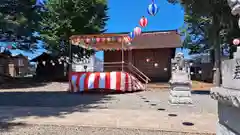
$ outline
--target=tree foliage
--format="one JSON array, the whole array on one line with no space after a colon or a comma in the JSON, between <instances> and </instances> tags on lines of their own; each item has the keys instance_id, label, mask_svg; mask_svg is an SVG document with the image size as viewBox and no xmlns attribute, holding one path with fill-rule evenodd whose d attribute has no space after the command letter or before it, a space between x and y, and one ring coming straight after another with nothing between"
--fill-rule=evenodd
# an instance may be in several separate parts
<instances>
[{"instance_id":1,"label":"tree foliage","mask_svg":"<svg viewBox=\"0 0 240 135\"><path fill-rule=\"evenodd\" d=\"M46 5L47 11L42 13L42 19L40 23L41 27L40 35L45 43L46 47L51 50L60 50L65 47L66 51L69 44L69 37L73 35L84 34L96 34L104 32L105 30L104 28L108 19L107 12L107 4L105 0L48 0ZM82 55L84 49L79 47L75 47L72 51L76 54ZM94 51L87 51L85 50L88 54ZM60 44L64 41L64 45Z\"/></svg>"},{"instance_id":2,"label":"tree foliage","mask_svg":"<svg viewBox=\"0 0 240 135\"><path fill-rule=\"evenodd\" d=\"M36 48L37 37L34 36L33 33L38 30L39 26L38 22L40 18L39 13L31 7L35 4L35 0L1 0L0 3L0 41L3 42L14 42L18 45L16 47L19 49L27 50L31 50Z\"/></svg>"},{"instance_id":3,"label":"tree foliage","mask_svg":"<svg viewBox=\"0 0 240 135\"><path fill-rule=\"evenodd\" d=\"M208 48L214 48L214 63L216 71L214 76L214 81L217 86L220 86L220 78L221 56L221 45L228 44L232 44L228 42L234 37L232 36L238 33L235 29L238 29L235 24L236 23L235 18L231 15L231 11L228 5L227 0L170 0L168 1L174 4L180 4L184 7L185 11L185 18L186 28L185 32L188 33L184 45L193 50L195 50L191 52L197 53Z\"/></svg>"},{"instance_id":4,"label":"tree foliage","mask_svg":"<svg viewBox=\"0 0 240 135\"><path fill-rule=\"evenodd\" d=\"M219 45L230 45L232 49L230 50L234 50L235 46L232 46L232 42L233 38L236 38L240 33L240 31L237 24L237 18L231 14L231 12L230 8L227 3L227 0L208 0L204 1L190 0L173 0L169 2L176 4L177 3L181 3L185 10L185 14L184 19L186 24L182 31L181 31L186 37L184 43L184 47L190 49L190 53L192 54L196 53L200 53L207 49L212 49L214 46L214 41L219 40Z\"/></svg>"},{"instance_id":5,"label":"tree foliage","mask_svg":"<svg viewBox=\"0 0 240 135\"><path fill-rule=\"evenodd\" d=\"M208 28L210 25L210 20L209 18L201 17L197 17L187 13L185 15L185 19L186 25L182 30L181 28L181 32L185 38L183 44L184 47L190 49L190 54L193 54L202 52L204 50L209 48L209 44L211 44L208 39L209 35Z\"/></svg>"}]
</instances>

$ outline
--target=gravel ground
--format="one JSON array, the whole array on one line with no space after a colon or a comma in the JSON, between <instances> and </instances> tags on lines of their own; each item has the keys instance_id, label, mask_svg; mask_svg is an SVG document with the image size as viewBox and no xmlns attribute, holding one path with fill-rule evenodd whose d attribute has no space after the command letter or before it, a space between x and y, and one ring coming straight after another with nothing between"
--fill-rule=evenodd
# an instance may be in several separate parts
<instances>
[{"instance_id":1,"label":"gravel ground","mask_svg":"<svg viewBox=\"0 0 240 135\"><path fill-rule=\"evenodd\" d=\"M208 93L192 93L193 105L172 106L168 104L169 90L155 90L121 94L84 94L73 94L65 93L68 87L68 83L49 83L48 85L37 87L10 89L0 89L0 114L4 113L8 115L0 117L0 121L10 121L16 118L22 118L30 116L43 117L61 117L63 113L66 114L70 114L76 112L87 112L91 109L103 109L142 110L151 110L160 112L163 111L169 113L178 115L183 114L210 114L217 115L217 102L211 99ZM93 128L66 126L28 125L26 126L13 126L13 129L2 128L0 135L49 135L73 135L77 134L86 135L120 135L125 134L132 135L130 134L147 135L195 135L192 133L178 133L158 131L136 130L125 129ZM22 110L21 113L15 113L10 109L6 109L6 107L14 107L16 106L21 107L34 108L49 107L55 110L44 114L43 114L33 109Z\"/></svg>"},{"instance_id":2,"label":"gravel ground","mask_svg":"<svg viewBox=\"0 0 240 135\"><path fill-rule=\"evenodd\" d=\"M208 93L193 93L192 96L193 101L193 105L172 106L168 104L169 90L156 90L137 92L133 93L119 94L107 94L101 93L79 94L70 94L66 92L68 85L67 83L49 83L48 85L40 87L25 88L11 89L0 89L0 107L4 106L12 106L35 107L66 107L85 108L85 110L89 108L106 109L144 109L142 110L149 109L155 110L161 108L173 112L181 112L204 113L210 113L217 114L217 103L215 100L211 99Z\"/></svg>"},{"instance_id":3,"label":"gravel ground","mask_svg":"<svg viewBox=\"0 0 240 135\"><path fill-rule=\"evenodd\" d=\"M136 95L139 96L144 102L148 101L150 102L146 102L150 105L152 104L156 104L161 108L163 108L171 112L177 112L182 113L180 112L197 113L208 113L217 114L217 102L210 97L209 93L205 92L196 92L192 93L192 97L193 103L192 105L169 105L168 102L169 94L169 90L162 91L160 90L156 90L152 91L140 92L140 93Z\"/></svg>"},{"instance_id":4,"label":"gravel ground","mask_svg":"<svg viewBox=\"0 0 240 135\"><path fill-rule=\"evenodd\" d=\"M45 125L30 125L26 126L27 125L19 127L14 127L10 129L3 131L0 132L0 135L214 135L212 134L195 133L177 132L163 131L153 130L149 130L129 129L124 129L110 128L106 128L86 127L69 126Z\"/></svg>"}]
</instances>

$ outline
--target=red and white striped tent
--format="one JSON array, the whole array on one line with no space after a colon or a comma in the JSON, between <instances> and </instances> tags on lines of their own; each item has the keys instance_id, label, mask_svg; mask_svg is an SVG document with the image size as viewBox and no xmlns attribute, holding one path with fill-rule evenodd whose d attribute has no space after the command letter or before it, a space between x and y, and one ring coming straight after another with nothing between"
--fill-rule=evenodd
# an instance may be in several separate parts
<instances>
[{"instance_id":1,"label":"red and white striped tent","mask_svg":"<svg viewBox=\"0 0 240 135\"><path fill-rule=\"evenodd\" d=\"M101 89L102 90L125 91L132 91L141 90L145 89L144 85L137 79L129 73L123 71L124 63L124 57L122 57L122 61L120 64L122 68L122 71L112 72L72 72L70 71L69 77L70 91L73 92L81 92L91 90ZM78 35L72 36L70 37L70 41L72 45L77 45L86 48L97 50L111 50L113 49L118 50L122 50L122 56L124 56L124 53L123 55L125 49L129 49L131 40L128 36L127 34L100 34L96 35Z\"/></svg>"}]
</instances>

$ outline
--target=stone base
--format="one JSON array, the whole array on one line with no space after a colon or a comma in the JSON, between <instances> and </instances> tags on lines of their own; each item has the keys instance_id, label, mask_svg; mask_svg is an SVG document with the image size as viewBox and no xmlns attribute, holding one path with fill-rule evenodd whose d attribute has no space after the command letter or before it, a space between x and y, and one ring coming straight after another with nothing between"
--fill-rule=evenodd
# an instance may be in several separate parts
<instances>
[{"instance_id":1,"label":"stone base","mask_svg":"<svg viewBox=\"0 0 240 135\"><path fill-rule=\"evenodd\" d=\"M171 88L170 86L171 90L176 91L191 91L191 87L187 86L171 86Z\"/></svg>"},{"instance_id":2,"label":"stone base","mask_svg":"<svg viewBox=\"0 0 240 135\"><path fill-rule=\"evenodd\" d=\"M174 80L170 80L169 82L172 87L177 87L178 86L183 87L181 86L186 87L191 87L192 85L191 81L180 81Z\"/></svg>"},{"instance_id":3,"label":"stone base","mask_svg":"<svg viewBox=\"0 0 240 135\"><path fill-rule=\"evenodd\" d=\"M217 130L216 128L217 132L216 130L216 135L239 135L239 134L232 131L230 129L223 125L218 122L217 125Z\"/></svg>"},{"instance_id":4,"label":"stone base","mask_svg":"<svg viewBox=\"0 0 240 135\"><path fill-rule=\"evenodd\" d=\"M186 82L182 81L176 82L176 80L170 80L170 86L171 90L178 91L190 91L191 89L191 82L189 81L184 81Z\"/></svg>"},{"instance_id":5,"label":"stone base","mask_svg":"<svg viewBox=\"0 0 240 135\"><path fill-rule=\"evenodd\" d=\"M218 102L218 114L220 126L221 126L218 132L220 132L219 135L240 135L240 123L239 125L240 119L240 108L235 107L228 104L222 103L224 102Z\"/></svg>"},{"instance_id":6,"label":"stone base","mask_svg":"<svg viewBox=\"0 0 240 135\"><path fill-rule=\"evenodd\" d=\"M191 97L191 91L179 91L171 90L170 93L171 96L176 97Z\"/></svg>"},{"instance_id":7,"label":"stone base","mask_svg":"<svg viewBox=\"0 0 240 135\"><path fill-rule=\"evenodd\" d=\"M212 88L211 89L211 98L212 98L219 101L220 102L224 104L226 104L232 106L233 106L240 109L240 90L236 89L231 89L220 87L214 87Z\"/></svg>"},{"instance_id":8,"label":"stone base","mask_svg":"<svg viewBox=\"0 0 240 135\"><path fill-rule=\"evenodd\" d=\"M169 97L169 103L172 104L192 104L192 100L191 97L175 97L171 95Z\"/></svg>"},{"instance_id":9,"label":"stone base","mask_svg":"<svg viewBox=\"0 0 240 135\"><path fill-rule=\"evenodd\" d=\"M239 125L240 119L240 100L239 95L240 97L240 91L237 89L232 89L221 87L215 87L211 89L211 97L216 100L218 100L218 113L219 123L217 129L217 135L240 135L240 123Z\"/></svg>"}]
</instances>

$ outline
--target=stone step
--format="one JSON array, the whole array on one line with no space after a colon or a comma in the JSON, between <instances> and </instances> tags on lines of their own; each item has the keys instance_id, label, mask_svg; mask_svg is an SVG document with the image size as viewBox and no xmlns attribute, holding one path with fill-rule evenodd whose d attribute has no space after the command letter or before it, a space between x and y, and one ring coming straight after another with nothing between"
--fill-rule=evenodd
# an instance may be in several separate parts
<instances>
[{"instance_id":1,"label":"stone step","mask_svg":"<svg viewBox=\"0 0 240 135\"><path fill-rule=\"evenodd\" d=\"M171 86L170 89L174 91L191 91L191 87L183 86L174 86L176 87Z\"/></svg>"},{"instance_id":2,"label":"stone step","mask_svg":"<svg viewBox=\"0 0 240 135\"><path fill-rule=\"evenodd\" d=\"M177 91L171 90L170 93L171 96L176 97L191 97L191 91Z\"/></svg>"},{"instance_id":3,"label":"stone step","mask_svg":"<svg viewBox=\"0 0 240 135\"><path fill-rule=\"evenodd\" d=\"M172 104L192 104L193 101L192 100L190 97L175 97L170 95L169 98L169 103Z\"/></svg>"},{"instance_id":4,"label":"stone step","mask_svg":"<svg viewBox=\"0 0 240 135\"><path fill-rule=\"evenodd\" d=\"M169 81L170 85L186 85L191 86L192 84L192 82L190 81L185 81L175 80L171 80Z\"/></svg>"}]
</instances>

